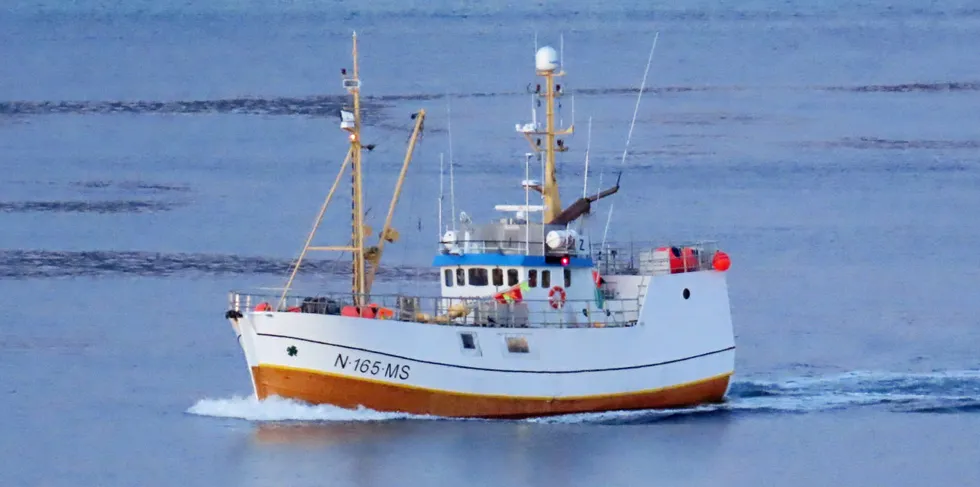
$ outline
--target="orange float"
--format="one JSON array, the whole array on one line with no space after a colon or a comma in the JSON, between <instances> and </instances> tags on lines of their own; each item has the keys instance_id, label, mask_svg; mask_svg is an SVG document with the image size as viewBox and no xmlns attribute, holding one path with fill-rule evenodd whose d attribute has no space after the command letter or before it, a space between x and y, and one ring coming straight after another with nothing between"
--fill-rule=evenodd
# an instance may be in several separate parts
<instances>
[{"instance_id":1,"label":"orange float","mask_svg":"<svg viewBox=\"0 0 980 487\"><path fill-rule=\"evenodd\" d=\"M729 256L724 252L719 250L715 254L712 260L712 265L715 270L723 272L729 270L731 263Z\"/></svg>"}]
</instances>

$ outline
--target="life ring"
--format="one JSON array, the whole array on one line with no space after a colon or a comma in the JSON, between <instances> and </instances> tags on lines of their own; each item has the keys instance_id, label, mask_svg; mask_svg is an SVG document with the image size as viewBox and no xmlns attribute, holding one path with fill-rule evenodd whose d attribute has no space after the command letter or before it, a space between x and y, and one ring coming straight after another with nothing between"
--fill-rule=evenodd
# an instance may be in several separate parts
<instances>
[{"instance_id":1,"label":"life ring","mask_svg":"<svg viewBox=\"0 0 980 487\"><path fill-rule=\"evenodd\" d=\"M566 299L566 295L565 291L562 287L558 286L553 286L549 292L549 300L550 304L553 309L558 309L562 307L565 303ZM557 294L558 299L554 299Z\"/></svg>"}]
</instances>

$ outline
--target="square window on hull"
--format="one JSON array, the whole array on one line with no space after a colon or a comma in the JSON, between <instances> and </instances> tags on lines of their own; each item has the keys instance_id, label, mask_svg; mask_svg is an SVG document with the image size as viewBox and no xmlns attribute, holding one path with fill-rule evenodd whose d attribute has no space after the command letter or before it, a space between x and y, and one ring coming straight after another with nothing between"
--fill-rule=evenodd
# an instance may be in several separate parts
<instances>
[{"instance_id":1,"label":"square window on hull","mask_svg":"<svg viewBox=\"0 0 980 487\"><path fill-rule=\"evenodd\" d=\"M526 337L520 336L515 337L506 337L506 342L509 353L529 353L529 348L528 343Z\"/></svg>"}]
</instances>

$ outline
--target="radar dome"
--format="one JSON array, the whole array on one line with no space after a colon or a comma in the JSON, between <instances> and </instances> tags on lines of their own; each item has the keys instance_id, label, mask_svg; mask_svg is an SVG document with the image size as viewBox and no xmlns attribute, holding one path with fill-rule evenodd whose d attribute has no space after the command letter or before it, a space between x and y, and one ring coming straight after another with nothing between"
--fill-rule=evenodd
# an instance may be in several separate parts
<instances>
[{"instance_id":1,"label":"radar dome","mask_svg":"<svg viewBox=\"0 0 980 487\"><path fill-rule=\"evenodd\" d=\"M539 49L536 53L535 57L536 69L540 71L555 71L558 67L558 54L556 50L548 45Z\"/></svg>"}]
</instances>

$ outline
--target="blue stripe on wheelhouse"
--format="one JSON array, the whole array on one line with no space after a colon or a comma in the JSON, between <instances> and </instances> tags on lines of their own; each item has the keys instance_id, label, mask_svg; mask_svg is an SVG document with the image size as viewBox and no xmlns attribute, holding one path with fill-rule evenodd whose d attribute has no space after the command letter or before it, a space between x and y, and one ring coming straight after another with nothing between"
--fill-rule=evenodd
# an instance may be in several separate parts
<instances>
[{"instance_id":1,"label":"blue stripe on wheelhouse","mask_svg":"<svg viewBox=\"0 0 980 487\"><path fill-rule=\"evenodd\" d=\"M557 263L546 263L544 256L506 255L483 253L481 254L468 254L456 255L446 254L434 256L433 266L437 267L463 265L508 266L545 267L562 267ZM593 262L591 258L570 257L569 267L593 267Z\"/></svg>"}]
</instances>

